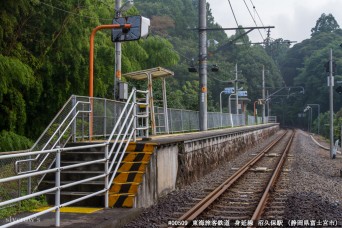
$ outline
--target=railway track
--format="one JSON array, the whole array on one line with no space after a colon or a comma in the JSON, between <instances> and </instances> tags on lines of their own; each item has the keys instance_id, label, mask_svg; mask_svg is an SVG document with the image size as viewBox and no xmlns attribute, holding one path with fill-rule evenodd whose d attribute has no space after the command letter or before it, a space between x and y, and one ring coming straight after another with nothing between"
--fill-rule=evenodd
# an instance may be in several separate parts
<instances>
[{"instance_id":1,"label":"railway track","mask_svg":"<svg viewBox=\"0 0 342 228\"><path fill-rule=\"evenodd\" d=\"M286 192L286 178L281 178L282 186L275 191L275 185L282 170L295 133L294 131L287 131L279 137L247 163L240 168L231 176L201 200L185 213L173 224L168 224L181 226L192 225L209 225L207 224L199 224L200 222L211 221L242 221L248 222L247 226L257 226L255 222L261 219L269 219L280 218L282 212L285 207L285 197L283 197L282 192ZM265 208L270 206L271 210Z\"/></svg>"}]
</instances>

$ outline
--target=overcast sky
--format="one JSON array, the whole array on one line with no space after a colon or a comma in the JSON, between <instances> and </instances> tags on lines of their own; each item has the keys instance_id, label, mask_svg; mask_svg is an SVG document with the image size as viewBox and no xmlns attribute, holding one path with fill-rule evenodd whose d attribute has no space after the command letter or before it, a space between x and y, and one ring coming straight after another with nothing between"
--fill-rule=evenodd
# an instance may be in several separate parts
<instances>
[{"instance_id":1,"label":"overcast sky","mask_svg":"<svg viewBox=\"0 0 342 228\"><path fill-rule=\"evenodd\" d=\"M341 28L342 26L342 0L245 0L257 22L258 26L263 26L253 8L252 2L253 3L262 21L265 26L275 26L275 29L271 29L271 37L274 39L280 38L300 42L305 39L310 38L311 30L315 25L317 20L322 13L331 14L334 16ZM210 4L215 21L223 27L237 27L231 10L229 5L228 0L206 0ZM230 0L239 24L246 27L255 25L251 17L243 0ZM257 30L254 30L249 36L253 42L261 42L262 40L261 36ZM265 30L261 30L262 37L266 38L266 34Z\"/></svg>"}]
</instances>

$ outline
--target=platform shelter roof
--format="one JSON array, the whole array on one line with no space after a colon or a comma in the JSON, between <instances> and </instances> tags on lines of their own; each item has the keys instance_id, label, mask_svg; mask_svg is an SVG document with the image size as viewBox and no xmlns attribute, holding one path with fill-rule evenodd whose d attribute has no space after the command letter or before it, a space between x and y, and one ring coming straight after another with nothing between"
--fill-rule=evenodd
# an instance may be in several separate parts
<instances>
[{"instance_id":1,"label":"platform shelter roof","mask_svg":"<svg viewBox=\"0 0 342 228\"><path fill-rule=\"evenodd\" d=\"M171 71L161 67L155 67L157 68L153 68L129 73L123 74L124 77L133 79L138 80L142 80L147 79L149 74L152 76L152 79L159 78L164 78L174 76L174 72Z\"/></svg>"}]
</instances>

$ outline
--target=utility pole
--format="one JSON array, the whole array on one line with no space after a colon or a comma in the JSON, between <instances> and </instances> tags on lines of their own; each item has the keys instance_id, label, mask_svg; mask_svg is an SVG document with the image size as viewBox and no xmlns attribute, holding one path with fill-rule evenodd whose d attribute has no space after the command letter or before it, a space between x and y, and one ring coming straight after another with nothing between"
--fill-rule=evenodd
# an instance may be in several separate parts
<instances>
[{"instance_id":1,"label":"utility pole","mask_svg":"<svg viewBox=\"0 0 342 228\"><path fill-rule=\"evenodd\" d=\"M332 49L330 49L330 53L329 68L329 77L328 81L329 87L329 94L330 112L330 155L331 159L335 159L336 155L334 152L334 142L333 123L333 88L334 84L333 69L333 54Z\"/></svg>"},{"instance_id":2,"label":"utility pole","mask_svg":"<svg viewBox=\"0 0 342 228\"><path fill-rule=\"evenodd\" d=\"M266 45L269 46L270 44L270 31L271 33L270 28L268 28L267 35Z\"/></svg>"},{"instance_id":3,"label":"utility pole","mask_svg":"<svg viewBox=\"0 0 342 228\"><path fill-rule=\"evenodd\" d=\"M116 42L115 45L115 67L114 86L114 100L116 100L118 96L118 84L121 80L121 59L122 55L121 42ZM115 0L115 10L116 12L115 17L117 18L121 17L121 10L120 12L121 4L121 0Z\"/></svg>"},{"instance_id":4,"label":"utility pole","mask_svg":"<svg viewBox=\"0 0 342 228\"><path fill-rule=\"evenodd\" d=\"M238 67L236 63L235 68L235 77L236 75L235 80L235 85L236 101L236 112L237 116L239 114L238 109Z\"/></svg>"},{"instance_id":5,"label":"utility pole","mask_svg":"<svg viewBox=\"0 0 342 228\"><path fill-rule=\"evenodd\" d=\"M268 100L267 103L267 115L269 118L270 114L270 104L269 106L270 100ZM269 90L267 90L267 95L266 95L268 99L269 97Z\"/></svg>"},{"instance_id":6,"label":"utility pole","mask_svg":"<svg viewBox=\"0 0 342 228\"><path fill-rule=\"evenodd\" d=\"M263 102L262 109L263 109L262 114L262 121L264 125L266 121L265 120L265 114L266 110L265 103L266 102L265 99L265 71L264 66L263 64L262 75L262 98Z\"/></svg>"},{"instance_id":7,"label":"utility pole","mask_svg":"<svg viewBox=\"0 0 342 228\"><path fill-rule=\"evenodd\" d=\"M200 106L199 115L199 123L200 131L206 131L207 129L207 33L206 29L207 25L206 19L207 21L206 4L206 0L199 0L199 80L200 84L199 99Z\"/></svg>"},{"instance_id":8,"label":"utility pole","mask_svg":"<svg viewBox=\"0 0 342 228\"><path fill-rule=\"evenodd\" d=\"M317 106L318 107L317 122L318 122L317 133L318 135L320 132L320 118L319 120L320 112L320 105L318 104L306 104L309 106Z\"/></svg>"}]
</instances>

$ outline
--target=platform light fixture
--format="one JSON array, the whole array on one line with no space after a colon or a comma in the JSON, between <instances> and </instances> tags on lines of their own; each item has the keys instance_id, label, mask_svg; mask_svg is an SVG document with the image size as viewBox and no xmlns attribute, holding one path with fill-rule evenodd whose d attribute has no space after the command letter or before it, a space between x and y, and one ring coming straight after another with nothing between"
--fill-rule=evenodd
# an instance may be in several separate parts
<instances>
[{"instance_id":1,"label":"platform light fixture","mask_svg":"<svg viewBox=\"0 0 342 228\"><path fill-rule=\"evenodd\" d=\"M192 73L197 73L198 71L198 70L193 61L192 61L189 67L188 66L188 71ZM217 64L213 64L211 67L211 71L214 72L219 72L219 68Z\"/></svg>"},{"instance_id":2,"label":"platform light fixture","mask_svg":"<svg viewBox=\"0 0 342 228\"><path fill-rule=\"evenodd\" d=\"M219 68L217 64L213 64L211 68L211 71L214 72L218 72L219 70Z\"/></svg>"},{"instance_id":3,"label":"platform light fixture","mask_svg":"<svg viewBox=\"0 0 342 228\"><path fill-rule=\"evenodd\" d=\"M134 1L133 0L129 0L127 1L118 9L116 9L117 11L121 13L127 11L131 8L133 7L134 3Z\"/></svg>"}]
</instances>

